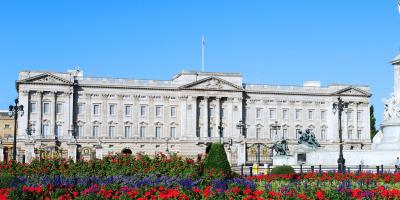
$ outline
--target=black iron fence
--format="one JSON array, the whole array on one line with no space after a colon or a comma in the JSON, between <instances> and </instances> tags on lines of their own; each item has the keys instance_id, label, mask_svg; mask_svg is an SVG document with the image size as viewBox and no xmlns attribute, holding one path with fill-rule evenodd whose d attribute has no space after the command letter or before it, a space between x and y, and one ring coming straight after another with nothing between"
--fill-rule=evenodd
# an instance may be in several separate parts
<instances>
[{"instance_id":1,"label":"black iron fence","mask_svg":"<svg viewBox=\"0 0 400 200\"><path fill-rule=\"evenodd\" d=\"M393 173L400 172L400 166L386 166L382 165L378 166L364 165L352 165L350 166L346 166L346 170L345 173L358 173L362 172L377 173ZM233 167L231 169L242 176L249 176L266 174L270 174L272 169L274 166L267 165L265 166L250 166L242 165ZM295 165L297 166L292 166L296 173L307 173L311 172L316 173L331 172L333 173L338 171L338 166L328 165Z\"/></svg>"}]
</instances>

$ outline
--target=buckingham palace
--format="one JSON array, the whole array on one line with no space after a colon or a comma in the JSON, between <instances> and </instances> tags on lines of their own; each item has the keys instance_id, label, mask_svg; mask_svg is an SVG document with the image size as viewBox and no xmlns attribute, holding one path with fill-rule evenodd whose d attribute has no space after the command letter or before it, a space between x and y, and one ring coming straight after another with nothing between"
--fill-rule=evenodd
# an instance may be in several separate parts
<instances>
[{"instance_id":1,"label":"buckingham palace","mask_svg":"<svg viewBox=\"0 0 400 200\"><path fill-rule=\"evenodd\" d=\"M64 155L73 159L82 159L101 158L109 154L124 153L153 155L157 152L168 154L176 153L182 156L196 158L204 154L208 145L213 142L223 142L232 166L255 162L257 155L260 162L268 163L271 155L270 148L275 141L283 138L288 140L290 149L297 142L298 132L309 129L314 133L322 148L337 149L339 145L338 124L338 114L332 113L332 104L336 102L338 97L350 103L349 108L343 114L342 120L345 149L367 149L371 147L369 102L371 94L368 86L337 84L323 86L317 81L307 81L301 86L292 86L243 83L243 76L239 73L227 73L184 71L176 75L170 80L144 80L113 78L85 77L81 70L70 70L66 73L43 71L20 71L16 86L20 104L25 107L25 114L18 118L17 150L19 159L28 162L38 155L39 150L55 148L65 150Z\"/></svg>"}]
</instances>

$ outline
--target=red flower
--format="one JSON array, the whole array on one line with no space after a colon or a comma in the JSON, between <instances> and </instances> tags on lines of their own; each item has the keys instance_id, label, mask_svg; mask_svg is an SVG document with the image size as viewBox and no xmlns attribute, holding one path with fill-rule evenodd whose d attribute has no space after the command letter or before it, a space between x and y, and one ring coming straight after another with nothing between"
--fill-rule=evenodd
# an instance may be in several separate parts
<instances>
[{"instance_id":1,"label":"red flower","mask_svg":"<svg viewBox=\"0 0 400 200\"><path fill-rule=\"evenodd\" d=\"M297 197L302 200L307 200L307 196L303 194L299 193L298 195L297 193Z\"/></svg>"},{"instance_id":2,"label":"red flower","mask_svg":"<svg viewBox=\"0 0 400 200\"><path fill-rule=\"evenodd\" d=\"M318 200L323 200L324 198L324 192L322 190L318 190L316 193L316 196Z\"/></svg>"}]
</instances>

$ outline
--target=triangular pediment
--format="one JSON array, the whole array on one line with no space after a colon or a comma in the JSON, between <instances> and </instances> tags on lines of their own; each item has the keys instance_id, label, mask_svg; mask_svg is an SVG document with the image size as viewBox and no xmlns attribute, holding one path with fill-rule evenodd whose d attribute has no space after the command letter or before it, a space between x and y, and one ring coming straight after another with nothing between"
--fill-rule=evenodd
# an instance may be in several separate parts
<instances>
[{"instance_id":1,"label":"triangular pediment","mask_svg":"<svg viewBox=\"0 0 400 200\"><path fill-rule=\"evenodd\" d=\"M211 76L197 81L192 82L188 84L181 86L180 89L185 89L204 90L243 90L242 87L232 83L220 78Z\"/></svg>"},{"instance_id":2,"label":"triangular pediment","mask_svg":"<svg viewBox=\"0 0 400 200\"><path fill-rule=\"evenodd\" d=\"M20 83L37 83L54 84L72 84L72 82L63 78L57 76L47 72L42 74L41 74L25 79L18 81Z\"/></svg>"},{"instance_id":3,"label":"triangular pediment","mask_svg":"<svg viewBox=\"0 0 400 200\"><path fill-rule=\"evenodd\" d=\"M343 89L342 89L334 93L335 95L350 96L365 96L370 97L371 95L370 93L361 89L353 87L348 87Z\"/></svg>"}]
</instances>

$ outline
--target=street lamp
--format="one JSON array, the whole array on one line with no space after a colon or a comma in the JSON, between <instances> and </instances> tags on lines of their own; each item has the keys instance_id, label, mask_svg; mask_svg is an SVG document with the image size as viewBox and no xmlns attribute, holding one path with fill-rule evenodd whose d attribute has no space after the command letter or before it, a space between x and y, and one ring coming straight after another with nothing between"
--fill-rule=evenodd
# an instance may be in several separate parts
<instances>
[{"instance_id":1,"label":"street lamp","mask_svg":"<svg viewBox=\"0 0 400 200\"><path fill-rule=\"evenodd\" d=\"M348 108L349 103L348 102L344 102L339 96L337 103L333 103L332 111L335 115L337 111L338 113L338 117L339 131L339 135L340 151L338 161L338 171L342 173L345 172L345 160L343 156L343 148L342 131L342 127L341 123L342 114L343 110Z\"/></svg>"},{"instance_id":2,"label":"street lamp","mask_svg":"<svg viewBox=\"0 0 400 200\"><path fill-rule=\"evenodd\" d=\"M236 129L237 127L240 131L240 135L244 135L243 136L245 139L246 137L247 136L242 134L244 133L243 129L247 127L246 126L245 124L241 119L236 126Z\"/></svg>"},{"instance_id":3,"label":"street lamp","mask_svg":"<svg viewBox=\"0 0 400 200\"><path fill-rule=\"evenodd\" d=\"M166 138L166 153L168 154L169 153L168 144L168 143L170 139L168 138Z\"/></svg>"},{"instance_id":4,"label":"street lamp","mask_svg":"<svg viewBox=\"0 0 400 200\"><path fill-rule=\"evenodd\" d=\"M219 134L220 143L222 143L223 131L224 128L220 125L218 126Z\"/></svg>"},{"instance_id":5,"label":"street lamp","mask_svg":"<svg viewBox=\"0 0 400 200\"><path fill-rule=\"evenodd\" d=\"M18 115L20 114L21 118L24 114L23 105L18 105L19 101L17 97L15 100L15 104L14 106L12 105L9 106L9 111L8 113L10 117L14 117L14 132L13 149L13 161L17 160L16 159L16 143L17 125Z\"/></svg>"}]
</instances>

